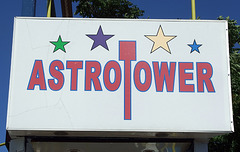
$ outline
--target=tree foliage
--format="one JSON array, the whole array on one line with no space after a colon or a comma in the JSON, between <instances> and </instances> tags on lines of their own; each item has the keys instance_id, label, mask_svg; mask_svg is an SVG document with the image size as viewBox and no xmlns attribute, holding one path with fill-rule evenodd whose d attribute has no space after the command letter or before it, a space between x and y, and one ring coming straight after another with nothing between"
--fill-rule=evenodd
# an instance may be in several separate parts
<instances>
[{"instance_id":1,"label":"tree foliage","mask_svg":"<svg viewBox=\"0 0 240 152\"><path fill-rule=\"evenodd\" d=\"M73 2L78 2L78 6L77 4L76 9L75 15L78 14L83 17L94 18L138 18L141 16L143 16L144 11L139 9L138 7L129 1L127 0L73 0Z\"/></svg>"},{"instance_id":2,"label":"tree foliage","mask_svg":"<svg viewBox=\"0 0 240 152\"><path fill-rule=\"evenodd\" d=\"M239 152L240 150L240 54L239 50L240 50L239 46L240 42L240 27L238 24L237 26L237 21L229 18L230 17L224 18L220 16L218 19L220 20L224 20L224 19L228 21L229 42L230 63L231 77L232 96L233 110L233 114L234 126L235 132L233 133L215 137L210 140L209 145L209 152Z\"/></svg>"}]
</instances>

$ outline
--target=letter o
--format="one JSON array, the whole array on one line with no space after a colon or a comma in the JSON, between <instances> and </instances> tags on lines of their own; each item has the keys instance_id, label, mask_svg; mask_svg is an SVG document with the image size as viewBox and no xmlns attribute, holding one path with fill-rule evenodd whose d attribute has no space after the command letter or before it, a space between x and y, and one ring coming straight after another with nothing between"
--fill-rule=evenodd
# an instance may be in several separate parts
<instances>
[{"instance_id":1,"label":"letter o","mask_svg":"<svg viewBox=\"0 0 240 152\"><path fill-rule=\"evenodd\" d=\"M134 70L134 79L135 85L138 90L143 92L147 91L150 87L152 79L151 71L150 67L148 63L144 61L141 61L137 63ZM141 71L141 70L144 70L145 74L145 80L142 84L141 79L140 75Z\"/></svg>"},{"instance_id":2,"label":"letter o","mask_svg":"<svg viewBox=\"0 0 240 152\"><path fill-rule=\"evenodd\" d=\"M115 91L119 88L121 81L121 72L120 65L115 61L110 61L105 65L104 69L104 73L103 80L106 88L110 91ZM113 70L114 70L115 74L115 78L114 82L111 82L110 79L110 71Z\"/></svg>"}]
</instances>

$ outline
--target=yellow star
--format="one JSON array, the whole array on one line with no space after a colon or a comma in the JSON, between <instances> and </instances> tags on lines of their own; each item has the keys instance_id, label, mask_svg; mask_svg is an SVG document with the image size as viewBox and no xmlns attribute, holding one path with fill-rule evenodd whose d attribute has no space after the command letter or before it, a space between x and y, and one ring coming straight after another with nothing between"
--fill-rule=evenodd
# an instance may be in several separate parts
<instances>
[{"instance_id":1,"label":"yellow star","mask_svg":"<svg viewBox=\"0 0 240 152\"><path fill-rule=\"evenodd\" d=\"M160 25L158 31L157 35L145 35L147 38L154 42L152 49L150 53L152 53L157 50L157 49L161 47L162 48L167 51L167 52L171 54L171 52L168 45L168 42L176 37L177 36L165 36L164 34L161 26Z\"/></svg>"}]
</instances>

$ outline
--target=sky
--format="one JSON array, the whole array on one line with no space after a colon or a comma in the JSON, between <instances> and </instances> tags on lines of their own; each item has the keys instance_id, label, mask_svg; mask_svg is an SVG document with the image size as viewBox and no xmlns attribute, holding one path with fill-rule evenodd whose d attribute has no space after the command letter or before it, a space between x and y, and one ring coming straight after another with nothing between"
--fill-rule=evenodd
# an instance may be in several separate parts
<instances>
[{"instance_id":1,"label":"sky","mask_svg":"<svg viewBox=\"0 0 240 152\"><path fill-rule=\"evenodd\" d=\"M0 143L5 142L6 128L7 107L8 99L9 79L10 75L11 55L12 43L13 27L14 17L21 16L22 0L7 0L2 2L0 6L0 18L1 16L0 27L1 30L0 35L0 98ZM145 11L144 16L140 18L148 19L146 18L155 19L191 19L191 0L129 0L134 4L138 6L141 9ZM216 20L218 16L223 16L225 17L230 16L230 18L238 21L238 24L240 24L240 14L239 10L240 2L239 0L196 0L196 16L200 17L201 20ZM37 0L36 11L36 17L46 17L46 8L47 0ZM60 0L55 0L56 10L57 17L61 17L61 11ZM4 146L0 148L0 152L5 152L8 150ZM76 2L73 6L73 11L75 10ZM73 17L79 17L78 15Z\"/></svg>"}]
</instances>

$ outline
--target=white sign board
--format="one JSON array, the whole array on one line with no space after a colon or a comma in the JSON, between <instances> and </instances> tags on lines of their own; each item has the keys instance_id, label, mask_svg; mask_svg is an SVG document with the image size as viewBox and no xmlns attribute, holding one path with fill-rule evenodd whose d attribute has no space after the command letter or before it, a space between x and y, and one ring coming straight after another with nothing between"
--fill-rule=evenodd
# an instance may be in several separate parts
<instances>
[{"instance_id":1,"label":"white sign board","mask_svg":"<svg viewBox=\"0 0 240 152\"><path fill-rule=\"evenodd\" d=\"M73 131L117 131L170 132L187 132L220 133L233 131L228 46L227 21L157 20L104 19L22 18L15 18L10 85L7 126L7 130Z\"/></svg>"}]
</instances>

